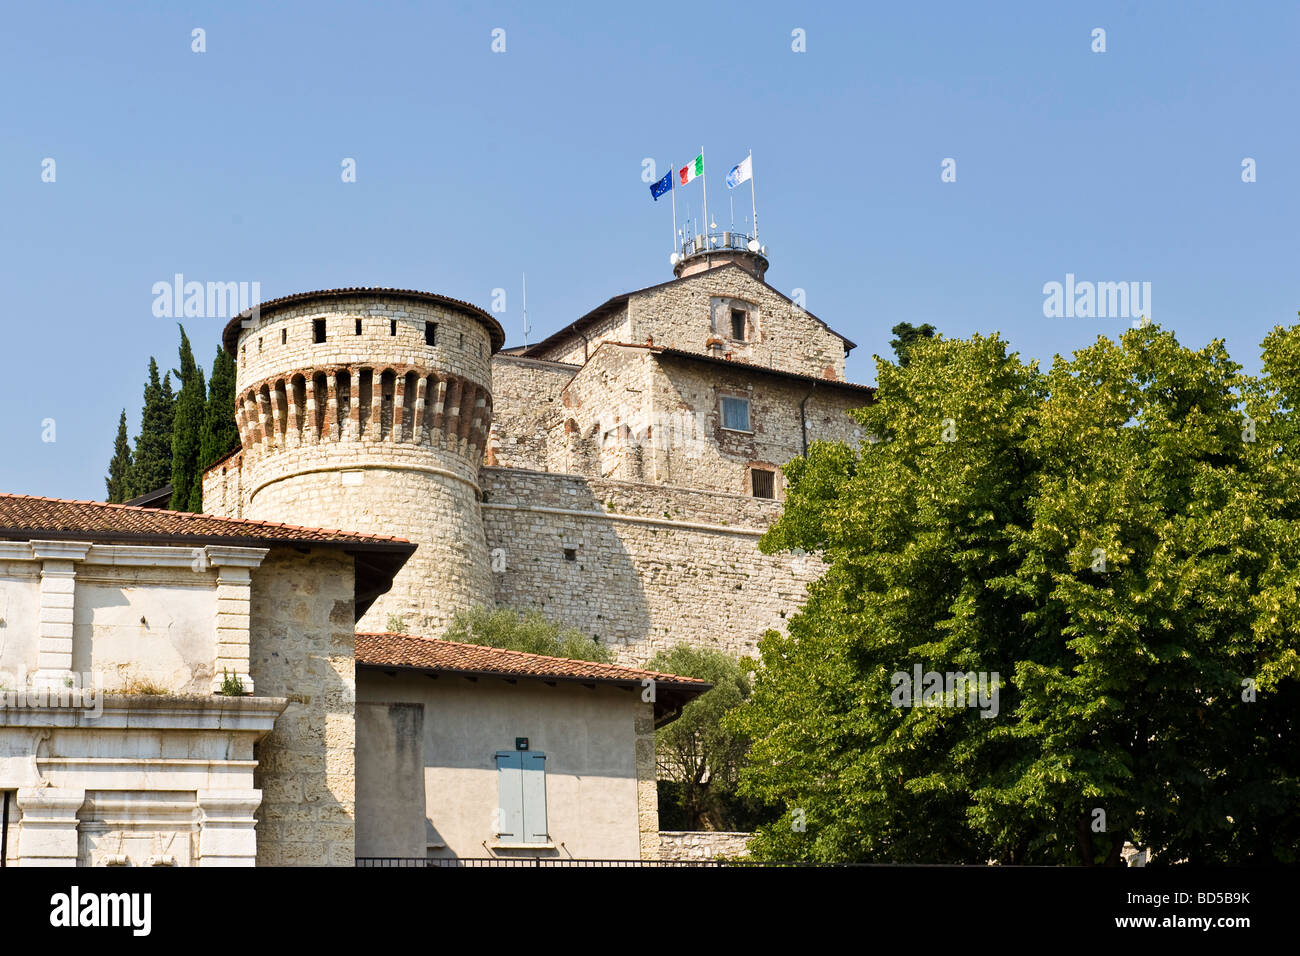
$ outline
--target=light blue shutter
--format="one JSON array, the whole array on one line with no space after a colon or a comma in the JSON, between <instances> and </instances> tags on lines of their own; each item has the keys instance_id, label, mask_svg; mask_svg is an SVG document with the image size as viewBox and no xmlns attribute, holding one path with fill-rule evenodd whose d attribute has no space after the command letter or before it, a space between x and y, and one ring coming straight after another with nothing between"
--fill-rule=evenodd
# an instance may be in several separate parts
<instances>
[{"instance_id":1,"label":"light blue shutter","mask_svg":"<svg viewBox=\"0 0 1300 956\"><path fill-rule=\"evenodd\" d=\"M523 805L524 841L530 843L550 843L548 830L546 806L545 753L531 752L523 752L522 793Z\"/></svg>"},{"instance_id":2,"label":"light blue shutter","mask_svg":"<svg viewBox=\"0 0 1300 956\"><path fill-rule=\"evenodd\" d=\"M522 802L523 788L523 754L515 751L498 751L496 755L498 774L498 828L497 839L503 843L516 843L523 842L523 806Z\"/></svg>"}]
</instances>

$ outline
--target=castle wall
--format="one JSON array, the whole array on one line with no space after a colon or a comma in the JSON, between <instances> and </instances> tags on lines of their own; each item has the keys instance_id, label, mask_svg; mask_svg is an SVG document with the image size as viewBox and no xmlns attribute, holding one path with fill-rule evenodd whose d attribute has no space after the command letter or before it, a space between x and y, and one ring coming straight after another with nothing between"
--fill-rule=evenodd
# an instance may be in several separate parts
<instances>
[{"instance_id":1,"label":"castle wall","mask_svg":"<svg viewBox=\"0 0 1300 956\"><path fill-rule=\"evenodd\" d=\"M845 381L845 342L818 320L739 267L714 269L696 276L633 294L628 303L629 337L624 341L640 344L653 336L654 344L707 354L709 339L721 338L721 352L731 352L735 360L823 378ZM756 314L750 322L757 327L757 337L743 342L731 338L726 303L714 302L720 297L754 305ZM715 314L720 314L719 327L714 328Z\"/></svg>"},{"instance_id":2,"label":"castle wall","mask_svg":"<svg viewBox=\"0 0 1300 956\"><path fill-rule=\"evenodd\" d=\"M532 357L579 366L585 363L600 345L606 341L627 343L634 341L627 306L621 305L583 331L557 343L549 349Z\"/></svg>"},{"instance_id":3,"label":"castle wall","mask_svg":"<svg viewBox=\"0 0 1300 956\"><path fill-rule=\"evenodd\" d=\"M562 392L579 368L573 366L497 354L492 362L493 417L488 463L506 467L544 468L548 457L548 445L564 421Z\"/></svg>"},{"instance_id":4,"label":"castle wall","mask_svg":"<svg viewBox=\"0 0 1300 956\"><path fill-rule=\"evenodd\" d=\"M314 549L307 553L276 548L253 576L250 606L250 668L258 695L289 698L288 706L275 722L274 730L257 744L254 784L261 792L261 805L257 812L257 865L353 865L355 820L355 748L354 567L353 558L334 550Z\"/></svg>"},{"instance_id":5,"label":"castle wall","mask_svg":"<svg viewBox=\"0 0 1300 956\"><path fill-rule=\"evenodd\" d=\"M549 619L574 627L610 646L621 664L644 664L655 652L685 642L738 655L755 653L757 641L769 629L783 630L785 619L805 600L806 586L822 571L821 561L810 555L761 555L756 541L781 511L777 501L705 491L508 469L484 468L480 477L487 499L482 508L488 543L498 558L494 575L496 603L501 607L540 611Z\"/></svg>"}]
</instances>

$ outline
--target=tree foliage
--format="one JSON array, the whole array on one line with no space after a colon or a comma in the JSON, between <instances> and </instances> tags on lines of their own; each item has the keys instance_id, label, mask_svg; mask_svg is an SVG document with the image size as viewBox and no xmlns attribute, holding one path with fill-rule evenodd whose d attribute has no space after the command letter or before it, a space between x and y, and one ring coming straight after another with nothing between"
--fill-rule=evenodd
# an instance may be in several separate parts
<instances>
[{"instance_id":1,"label":"tree foliage","mask_svg":"<svg viewBox=\"0 0 1300 956\"><path fill-rule=\"evenodd\" d=\"M235 359L219 345L213 361L200 438L199 469L200 483L203 471L238 447L240 439L234 416L236 375Z\"/></svg>"},{"instance_id":2,"label":"tree foliage","mask_svg":"<svg viewBox=\"0 0 1300 956\"><path fill-rule=\"evenodd\" d=\"M136 438L132 469L126 495L128 499L159 489L171 481L172 455L172 429L175 410L175 400L169 374L160 379L156 359L150 358L148 377L144 390L144 402L140 432Z\"/></svg>"},{"instance_id":3,"label":"tree foliage","mask_svg":"<svg viewBox=\"0 0 1300 956\"><path fill-rule=\"evenodd\" d=\"M752 848L761 857L825 860L1117 864L1125 841L1154 850L1156 862L1293 862L1300 858L1300 761L1293 746L1300 713L1300 421L1300 327L1277 329L1265 340L1262 376L1246 378L1218 341L1193 351L1151 325L1057 359L1047 374L1009 354L998 336L915 343L908 364L879 361L876 403L854 414L873 439L857 449L820 442L788 466L787 510L761 542L763 550L820 550L830 565L784 636L766 635L753 695L732 719L754 742L742 779L742 791L783 807L783 819L762 829ZM923 670L998 674L997 716L966 706L893 706L894 674Z\"/></svg>"},{"instance_id":4,"label":"tree foliage","mask_svg":"<svg viewBox=\"0 0 1300 956\"><path fill-rule=\"evenodd\" d=\"M919 326L914 326L910 323L902 322L897 324L891 329L891 333L896 336L890 343L900 365L907 366L910 362L909 352L912 346L920 339L931 339L936 335L937 329L929 323L925 323Z\"/></svg>"},{"instance_id":5,"label":"tree foliage","mask_svg":"<svg viewBox=\"0 0 1300 956\"><path fill-rule=\"evenodd\" d=\"M128 499L129 483L133 466L133 462L127 428L126 414L124 408L121 413L118 430L114 446L114 453L109 465L108 475L106 479L106 501L113 503L120 503Z\"/></svg>"},{"instance_id":6,"label":"tree foliage","mask_svg":"<svg viewBox=\"0 0 1300 956\"><path fill-rule=\"evenodd\" d=\"M482 606L476 606L468 610L458 611L444 637L450 640L558 657L607 663L613 663L613 655L608 649L572 627L563 627L548 620L538 611L522 613L508 609L490 610Z\"/></svg>"},{"instance_id":7,"label":"tree foliage","mask_svg":"<svg viewBox=\"0 0 1300 956\"><path fill-rule=\"evenodd\" d=\"M745 829L755 812L736 796L741 761L748 748L748 739L725 722L725 717L751 693L747 671L752 662L740 661L719 651L680 644L670 650L658 652L645 666L650 670L707 680L713 687L684 707L679 717L656 731L656 754L662 794L668 794L673 806L665 806L661 799L661 818L680 816L680 826L665 828L729 830Z\"/></svg>"},{"instance_id":8,"label":"tree foliage","mask_svg":"<svg viewBox=\"0 0 1300 956\"><path fill-rule=\"evenodd\" d=\"M177 398L172 437L172 479L173 491L170 506L172 510L198 512L202 510L202 487L199 467L201 431L203 427L207 398L203 370L195 361L187 335L182 325L179 352L180 368L176 372L181 388Z\"/></svg>"}]
</instances>

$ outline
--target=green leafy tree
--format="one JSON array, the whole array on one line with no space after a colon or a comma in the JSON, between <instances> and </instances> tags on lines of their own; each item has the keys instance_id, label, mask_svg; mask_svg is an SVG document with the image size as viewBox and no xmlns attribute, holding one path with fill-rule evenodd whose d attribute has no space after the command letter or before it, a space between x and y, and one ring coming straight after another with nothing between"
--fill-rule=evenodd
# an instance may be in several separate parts
<instances>
[{"instance_id":1,"label":"green leafy tree","mask_svg":"<svg viewBox=\"0 0 1300 956\"><path fill-rule=\"evenodd\" d=\"M114 453L109 465L108 474L106 478L107 494L106 501L113 503L120 503L128 499L128 486L133 466L133 462L127 428L126 414L124 408L121 413L114 449Z\"/></svg>"},{"instance_id":2,"label":"green leafy tree","mask_svg":"<svg viewBox=\"0 0 1300 956\"><path fill-rule=\"evenodd\" d=\"M222 347L218 346L213 362L200 441L199 471L200 479L203 471L238 447L240 440L234 417L236 371L234 359Z\"/></svg>"},{"instance_id":3,"label":"green leafy tree","mask_svg":"<svg viewBox=\"0 0 1300 956\"><path fill-rule=\"evenodd\" d=\"M182 386L176 401L172 435L172 479L173 490L170 506L172 510L197 512L202 510L202 488L199 467L200 443L207 400L203 371L195 361L187 335L181 325L181 341L179 350L180 368L176 373Z\"/></svg>"},{"instance_id":4,"label":"green leafy tree","mask_svg":"<svg viewBox=\"0 0 1300 956\"><path fill-rule=\"evenodd\" d=\"M910 349L918 340L931 339L936 335L937 329L932 325L928 323L916 326L906 322L896 324L890 331L895 337L890 343L900 365L907 366L910 362Z\"/></svg>"},{"instance_id":5,"label":"green leafy tree","mask_svg":"<svg viewBox=\"0 0 1300 956\"><path fill-rule=\"evenodd\" d=\"M175 410L175 400L170 381L170 375L164 376L160 383L157 362L151 357L148 378L145 388L141 428L136 440L126 498L131 498L159 489L171 481L172 455L172 427Z\"/></svg>"},{"instance_id":6,"label":"green leafy tree","mask_svg":"<svg viewBox=\"0 0 1300 956\"><path fill-rule=\"evenodd\" d=\"M489 610L480 605L457 613L444 637L450 640L558 657L607 663L613 663L613 656L609 650L574 628L561 626L549 621L538 611L522 613L509 609Z\"/></svg>"},{"instance_id":7,"label":"green leafy tree","mask_svg":"<svg viewBox=\"0 0 1300 956\"><path fill-rule=\"evenodd\" d=\"M661 794L669 798L661 801L661 819L680 818L680 824L665 829L702 830L746 830L755 816L755 809L738 798L736 791L741 763L748 746L748 739L725 722L725 716L751 693L747 671L752 662L739 661L722 652L681 644L668 651L659 651L645 667L650 670L697 678L710 682L714 686L684 707L679 717L656 732L656 752Z\"/></svg>"},{"instance_id":8,"label":"green leafy tree","mask_svg":"<svg viewBox=\"0 0 1300 956\"><path fill-rule=\"evenodd\" d=\"M1275 331L1265 343L1264 375L1247 380L1217 341L1192 351L1153 325L1057 359L1047 375L1007 353L999 337L933 341L907 365L879 362L877 402L856 414L867 433L880 439L857 448L819 443L788 466L787 511L760 544L768 552L798 547L822 552L829 565L785 636L764 637L754 693L733 719L754 741L741 790L782 807L782 820L763 828L751 847L759 857L822 860L1117 864L1126 840L1155 851L1157 862L1294 862L1300 848L1300 764L1291 746L1299 716L1297 637L1300 633L1300 444L1293 412L1300 394L1300 327ZM918 665L925 671L998 674L997 713L971 706L898 706L896 676Z\"/></svg>"}]
</instances>

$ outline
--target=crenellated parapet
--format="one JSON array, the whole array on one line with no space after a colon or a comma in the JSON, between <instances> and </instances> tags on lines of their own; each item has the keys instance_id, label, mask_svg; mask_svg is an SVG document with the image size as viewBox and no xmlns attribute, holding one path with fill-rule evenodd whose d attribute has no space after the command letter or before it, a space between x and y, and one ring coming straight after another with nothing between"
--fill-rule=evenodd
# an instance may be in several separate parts
<instances>
[{"instance_id":1,"label":"crenellated parapet","mask_svg":"<svg viewBox=\"0 0 1300 956\"><path fill-rule=\"evenodd\" d=\"M492 399L489 387L459 376L418 366L361 364L292 370L246 387L237 398L235 416L244 452L250 458L322 443L397 443L434 448L475 460L484 453L491 421Z\"/></svg>"}]
</instances>

